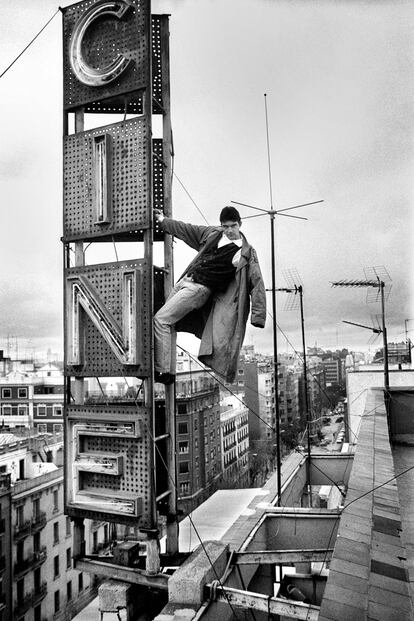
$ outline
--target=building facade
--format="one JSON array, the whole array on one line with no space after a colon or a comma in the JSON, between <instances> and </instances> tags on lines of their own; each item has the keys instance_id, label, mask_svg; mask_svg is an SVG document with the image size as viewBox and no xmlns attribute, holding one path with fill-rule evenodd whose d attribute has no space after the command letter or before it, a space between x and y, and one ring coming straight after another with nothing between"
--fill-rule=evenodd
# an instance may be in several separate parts
<instances>
[{"instance_id":1,"label":"building facade","mask_svg":"<svg viewBox=\"0 0 414 621\"><path fill-rule=\"evenodd\" d=\"M178 359L176 383L176 433L178 505L185 514L190 512L213 493L219 487L222 477L222 467L220 425L219 387L212 375L182 355Z\"/></svg>"},{"instance_id":2,"label":"building facade","mask_svg":"<svg viewBox=\"0 0 414 621\"><path fill-rule=\"evenodd\" d=\"M63 377L61 372L55 365L48 364L36 369L22 371L18 370L12 371L5 376L0 378L0 423L1 429L21 432L25 430L36 431L40 433L59 433L63 431Z\"/></svg>"},{"instance_id":3,"label":"building facade","mask_svg":"<svg viewBox=\"0 0 414 621\"><path fill-rule=\"evenodd\" d=\"M0 435L0 573L1 577L0 604L0 621L61 621L72 618L97 594L93 576L74 570L72 556L72 523L64 514L63 468L57 465L63 461L62 436L50 438L50 434L21 437L8 433ZM89 552L94 552L94 544L102 540L101 535L95 534L89 521L87 527ZM100 525L101 534L108 536L107 525Z\"/></svg>"},{"instance_id":4,"label":"building facade","mask_svg":"<svg viewBox=\"0 0 414 621\"><path fill-rule=\"evenodd\" d=\"M221 445L223 480L223 487L235 488L240 487L248 487L249 483L249 431L248 408L240 402L240 400L233 396L228 398L221 403L220 421L221 425Z\"/></svg>"}]
</instances>

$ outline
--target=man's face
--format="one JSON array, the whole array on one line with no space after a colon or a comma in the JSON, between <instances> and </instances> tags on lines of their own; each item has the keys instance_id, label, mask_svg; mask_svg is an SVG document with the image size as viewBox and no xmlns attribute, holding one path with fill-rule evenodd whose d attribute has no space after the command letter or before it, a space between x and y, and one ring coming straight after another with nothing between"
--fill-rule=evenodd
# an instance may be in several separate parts
<instances>
[{"instance_id":1,"label":"man's face","mask_svg":"<svg viewBox=\"0 0 414 621\"><path fill-rule=\"evenodd\" d=\"M225 221L221 222L221 226L226 237L231 240L240 239L241 237L240 230L241 222L237 221Z\"/></svg>"}]
</instances>

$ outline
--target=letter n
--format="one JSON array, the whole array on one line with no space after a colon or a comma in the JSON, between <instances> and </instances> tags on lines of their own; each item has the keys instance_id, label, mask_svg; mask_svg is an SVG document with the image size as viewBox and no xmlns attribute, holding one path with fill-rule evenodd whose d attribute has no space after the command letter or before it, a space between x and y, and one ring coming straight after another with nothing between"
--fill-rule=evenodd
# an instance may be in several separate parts
<instances>
[{"instance_id":1,"label":"letter n","mask_svg":"<svg viewBox=\"0 0 414 621\"><path fill-rule=\"evenodd\" d=\"M121 282L121 293L119 303L121 320L117 321L105 305L91 281L84 274L69 275L66 280L66 331L67 347L66 352L68 365L79 366L84 364L84 341L85 337L84 324L86 314L119 361L124 365L136 365L141 363L140 347L141 335L139 294L141 287L141 275L139 270L123 270L120 274Z\"/></svg>"}]
</instances>

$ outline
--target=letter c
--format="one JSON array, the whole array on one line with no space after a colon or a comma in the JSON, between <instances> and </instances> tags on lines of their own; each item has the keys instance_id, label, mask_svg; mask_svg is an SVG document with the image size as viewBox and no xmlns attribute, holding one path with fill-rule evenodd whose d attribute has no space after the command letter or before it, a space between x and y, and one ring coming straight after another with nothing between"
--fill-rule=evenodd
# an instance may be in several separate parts
<instances>
[{"instance_id":1,"label":"letter c","mask_svg":"<svg viewBox=\"0 0 414 621\"><path fill-rule=\"evenodd\" d=\"M110 1L104 0L104 1L94 5L87 10L76 25L72 34L69 53L71 67L78 80L84 84L90 86L101 86L111 82L116 79L124 72L131 61L121 54L109 64L102 68L96 69L89 66L83 57L82 50L83 39L87 30L96 20L104 15L112 15L120 20L131 7L122 0Z\"/></svg>"}]
</instances>

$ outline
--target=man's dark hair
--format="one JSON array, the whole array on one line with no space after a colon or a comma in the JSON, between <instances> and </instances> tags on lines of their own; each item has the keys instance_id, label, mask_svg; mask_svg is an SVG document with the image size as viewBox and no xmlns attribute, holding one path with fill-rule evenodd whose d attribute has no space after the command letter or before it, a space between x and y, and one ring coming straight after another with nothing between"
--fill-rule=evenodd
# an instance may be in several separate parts
<instances>
[{"instance_id":1,"label":"man's dark hair","mask_svg":"<svg viewBox=\"0 0 414 621\"><path fill-rule=\"evenodd\" d=\"M236 221L240 223L241 222L241 218L239 213L237 209L232 206L227 206L222 209L222 210L220 214L220 222L222 223L228 221Z\"/></svg>"}]
</instances>

